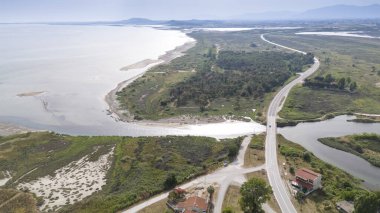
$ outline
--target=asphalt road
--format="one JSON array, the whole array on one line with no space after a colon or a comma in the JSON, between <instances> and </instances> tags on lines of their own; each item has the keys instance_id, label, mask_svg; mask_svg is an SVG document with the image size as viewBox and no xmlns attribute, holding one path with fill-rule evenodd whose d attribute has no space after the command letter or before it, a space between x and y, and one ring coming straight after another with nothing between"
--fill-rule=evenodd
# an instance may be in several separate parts
<instances>
[{"instance_id":1,"label":"asphalt road","mask_svg":"<svg viewBox=\"0 0 380 213\"><path fill-rule=\"evenodd\" d=\"M281 110L284 101L292 88L296 85L304 81L308 77L318 70L320 63L318 59L314 57L314 64L305 72L301 73L299 77L288 84L279 91L272 101L268 109L267 116L267 132L265 146L265 151L266 167L268 178L276 199L283 213L295 213L297 212L294 206L291 201L291 196L284 182L281 177L277 157L277 139L276 141L277 130L276 121L278 112ZM261 35L261 39L273 45L286 49L300 53L305 54L307 53L301 51L278 44L270 41L265 38L264 35Z\"/></svg>"}]
</instances>

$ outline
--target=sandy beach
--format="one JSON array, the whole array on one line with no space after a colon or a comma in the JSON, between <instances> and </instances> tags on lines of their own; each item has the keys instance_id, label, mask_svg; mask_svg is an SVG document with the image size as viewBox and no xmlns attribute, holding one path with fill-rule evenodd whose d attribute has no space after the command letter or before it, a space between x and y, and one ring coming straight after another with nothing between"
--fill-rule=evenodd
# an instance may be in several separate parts
<instances>
[{"instance_id":1,"label":"sandy beach","mask_svg":"<svg viewBox=\"0 0 380 213\"><path fill-rule=\"evenodd\" d=\"M6 136L15 134L19 134L28 132L35 131L35 130L29 128L23 127L8 123L0 123L0 136Z\"/></svg>"},{"instance_id":2,"label":"sandy beach","mask_svg":"<svg viewBox=\"0 0 380 213\"><path fill-rule=\"evenodd\" d=\"M119 102L118 102L116 93L120 91L129 84L138 78L142 76L145 72L130 79L124 81L120 83L111 91L106 95L105 100L109 107L108 111L111 116L118 120L126 122L131 122L135 121L129 111L125 109L121 109ZM147 70L152 67L161 64L169 63L172 60L176 58L184 55L186 51L195 46L196 41L191 41L193 42L188 42L181 46L179 46L163 55L158 58L157 60L147 59L125 67L120 70L127 71L132 69L136 69L147 68ZM210 123L207 118L206 121L204 118L184 120L183 116L178 118L166 119L155 121L149 121L145 120L137 122L140 124L162 124L173 123L177 124L188 123L199 123L197 122L206 123ZM219 122L225 121L222 119L218 119ZM215 123L215 119L213 119Z\"/></svg>"}]
</instances>

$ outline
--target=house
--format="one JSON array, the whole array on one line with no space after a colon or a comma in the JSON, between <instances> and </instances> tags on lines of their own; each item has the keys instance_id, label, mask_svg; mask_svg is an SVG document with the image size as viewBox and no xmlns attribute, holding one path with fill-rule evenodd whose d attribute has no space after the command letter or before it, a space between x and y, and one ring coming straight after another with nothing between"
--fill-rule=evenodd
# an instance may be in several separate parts
<instances>
[{"instance_id":1,"label":"house","mask_svg":"<svg viewBox=\"0 0 380 213\"><path fill-rule=\"evenodd\" d=\"M208 204L206 200L206 199L197 196L193 196L188 198L184 201L182 202L180 202L175 206L175 212L182 213L206 213L208 208Z\"/></svg>"},{"instance_id":2,"label":"house","mask_svg":"<svg viewBox=\"0 0 380 213\"><path fill-rule=\"evenodd\" d=\"M346 213L353 213L354 211L354 204L352 202L344 201L346 200L342 201L336 203L336 207L339 212Z\"/></svg>"},{"instance_id":3,"label":"house","mask_svg":"<svg viewBox=\"0 0 380 213\"><path fill-rule=\"evenodd\" d=\"M308 193L318 189L322 187L321 181L322 177L322 175L305 168L300 168L302 169L297 170L295 176L296 174L296 178L295 181L297 184L300 190L301 190L305 193Z\"/></svg>"}]
</instances>

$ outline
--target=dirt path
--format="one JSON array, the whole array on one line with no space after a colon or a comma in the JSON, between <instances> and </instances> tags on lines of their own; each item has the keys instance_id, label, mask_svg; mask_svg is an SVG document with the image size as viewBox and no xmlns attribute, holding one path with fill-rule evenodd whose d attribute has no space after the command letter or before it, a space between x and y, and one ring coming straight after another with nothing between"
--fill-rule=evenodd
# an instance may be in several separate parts
<instances>
[{"instance_id":1,"label":"dirt path","mask_svg":"<svg viewBox=\"0 0 380 213\"><path fill-rule=\"evenodd\" d=\"M14 200L20 196L22 195L22 193L18 193L6 201L1 204L0 205L0 210L2 208L10 202Z\"/></svg>"}]
</instances>

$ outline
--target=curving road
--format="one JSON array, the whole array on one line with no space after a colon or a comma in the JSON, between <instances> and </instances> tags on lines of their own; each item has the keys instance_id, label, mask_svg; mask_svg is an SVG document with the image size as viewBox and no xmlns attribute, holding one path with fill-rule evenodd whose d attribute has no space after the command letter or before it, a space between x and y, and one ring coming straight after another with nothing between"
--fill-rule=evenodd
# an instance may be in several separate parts
<instances>
[{"instance_id":1,"label":"curving road","mask_svg":"<svg viewBox=\"0 0 380 213\"><path fill-rule=\"evenodd\" d=\"M265 146L265 151L266 167L268 178L276 199L283 213L295 213L297 212L294 206L291 201L291 196L288 191L285 184L282 179L279 169L277 157L277 139L276 141L277 130L276 121L278 112L281 110L284 101L292 88L303 81L308 77L318 70L320 64L319 60L315 56L314 60L314 64L305 72L301 73L299 77L288 84L279 91L272 101L268 109L267 116L267 132ZM306 54L306 52L301 51L278 44L270 41L266 39L264 35L261 35L261 39L266 42L279 47L300 53Z\"/></svg>"}]
</instances>

